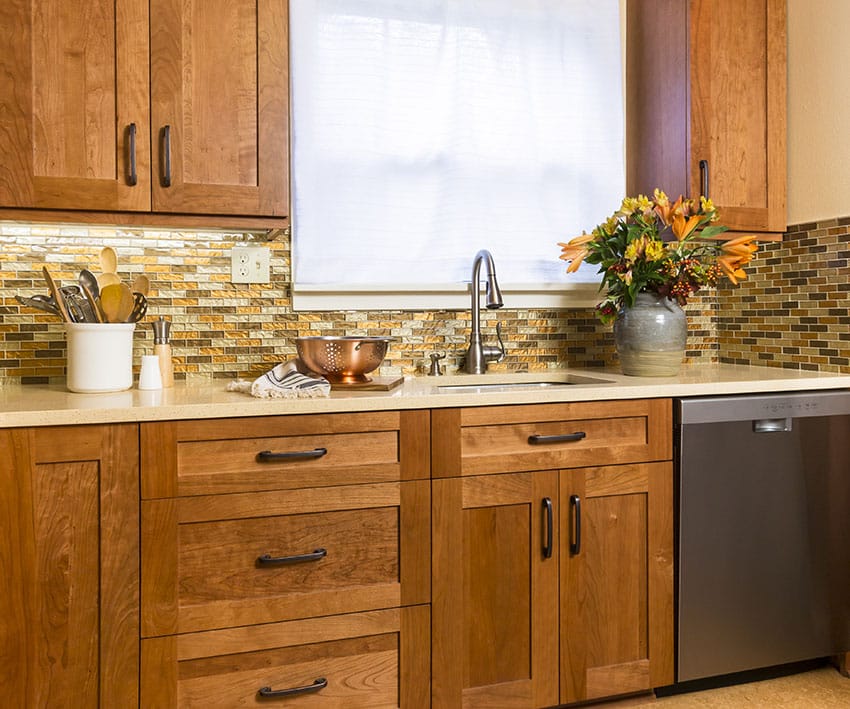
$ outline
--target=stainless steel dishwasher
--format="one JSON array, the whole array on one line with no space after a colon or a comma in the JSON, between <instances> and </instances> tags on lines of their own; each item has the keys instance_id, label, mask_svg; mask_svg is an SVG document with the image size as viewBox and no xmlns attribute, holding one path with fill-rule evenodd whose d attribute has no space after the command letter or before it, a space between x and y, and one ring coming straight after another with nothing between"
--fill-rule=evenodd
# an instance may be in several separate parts
<instances>
[{"instance_id":1,"label":"stainless steel dishwasher","mask_svg":"<svg viewBox=\"0 0 850 709\"><path fill-rule=\"evenodd\" d=\"M823 657L850 650L850 391L836 391L679 399L676 403L676 451L678 487L677 683Z\"/></svg>"}]
</instances>

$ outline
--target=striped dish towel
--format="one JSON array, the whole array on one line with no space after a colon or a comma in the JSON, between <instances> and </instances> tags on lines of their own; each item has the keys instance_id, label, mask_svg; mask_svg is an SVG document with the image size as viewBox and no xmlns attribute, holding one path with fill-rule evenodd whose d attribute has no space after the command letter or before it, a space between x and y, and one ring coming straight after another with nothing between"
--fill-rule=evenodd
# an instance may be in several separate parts
<instances>
[{"instance_id":1,"label":"striped dish towel","mask_svg":"<svg viewBox=\"0 0 850 709\"><path fill-rule=\"evenodd\" d=\"M313 398L328 397L331 389L330 383L324 378L313 373L305 374L301 371L308 371L298 359L294 359L279 364L252 382L245 380L237 380L227 385L227 390L247 393L258 398Z\"/></svg>"}]
</instances>

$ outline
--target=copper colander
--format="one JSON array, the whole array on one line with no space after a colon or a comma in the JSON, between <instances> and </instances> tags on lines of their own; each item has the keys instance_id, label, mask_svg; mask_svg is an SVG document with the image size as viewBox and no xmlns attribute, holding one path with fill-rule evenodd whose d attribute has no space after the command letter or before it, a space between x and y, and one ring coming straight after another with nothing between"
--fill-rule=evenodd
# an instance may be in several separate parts
<instances>
[{"instance_id":1,"label":"copper colander","mask_svg":"<svg viewBox=\"0 0 850 709\"><path fill-rule=\"evenodd\" d=\"M359 383L372 381L366 375L376 369L385 357L391 337L323 336L313 336L296 338L296 346L298 357L311 371L321 374L333 383Z\"/></svg>"}]
</instances>

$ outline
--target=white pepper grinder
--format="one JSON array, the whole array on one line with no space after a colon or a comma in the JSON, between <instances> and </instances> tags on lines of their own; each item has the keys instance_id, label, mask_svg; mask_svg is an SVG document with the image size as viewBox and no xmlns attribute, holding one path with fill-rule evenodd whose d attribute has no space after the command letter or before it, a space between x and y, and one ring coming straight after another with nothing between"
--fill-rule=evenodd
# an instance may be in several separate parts
<instances>
[{"instance_id":1,"label":"white pepper grinder","mask_svg":"<svg viewBox=\"0 0 850 709\"><path fill-rule=\"evenodd\" d=\"M174 385L172 354L172 348L170 342L170 332L171 322L160 316L157 320L153 321L152 325L154 333L154 354L159 358L159 365L163 387L170 387Z\"/></svg>"}]
</instances>

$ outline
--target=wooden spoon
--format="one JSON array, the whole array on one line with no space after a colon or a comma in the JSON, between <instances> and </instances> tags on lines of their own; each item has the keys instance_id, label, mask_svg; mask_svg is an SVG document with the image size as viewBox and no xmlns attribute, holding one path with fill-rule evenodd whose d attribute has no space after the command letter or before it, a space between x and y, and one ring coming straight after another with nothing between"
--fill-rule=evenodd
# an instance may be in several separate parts
<instances>
[{"instance_id":1,"label":"wooden spoon","mask_svg":"<svg viewBox=\"0 0 850 709\"><path fill-rule=\"evenodd\" d=\"M46 266L43 266L42 272L45 280L51 293L63 320L66 322L73 322L63 296L59 290L52 276L49 272Z\"/></svg>"},{"instance_id":2,"label":"wooden spoon","mask_svg":"<svg viewBox=\"0 0 850 709\"><path fill-rule=\"evenodd\" d=\"M100 257L101 273L117 273L117 255L113 248L107 246L102 249L100 253Z\"/></svg>"},{"instance_id":3,"label":"wooden spoon","mask_svg":"<svg viewBox=\"0 0 850 709\"><path fill-rule=\"evenodd\" d=\"M107 246L102 249L100 253L100 259L101 273L97 278L98 285L101 289L107 285L120 283L120 279L117 274L117 255L113 248Z\"/></svg>"},{"instance_id":4,"label":"wooden spoon","mask_svg":"<svg viewBox=\"0 0 850 709\"><path fill-rule=\"evenodd\" d=\"M134 298L130 289L126 284L119 283L108 285L101 289L100 298L100 305L105 318L110 323L122 323L126 322L132 312L134 305Z\"/></svg>"},{"instance_id":5,"label":"wooden spoon","mask_svg":"<svg viewBox=\"0 0 850 709\"><path fill-rule=\"evenodd\" d=\"M132 283L131 290L135 293L140 293L147 298L150 286L150 279L144 274L139 274L134 279Z\"/></svg>"},{"instance_id":6,"label":"wooden spoon","mask_svg":"<svg viewBox=\"0 0 850 709\"><path fill-rule=\"evenodd\" d=\"M98 287L101 289L109 285L116 285L121 283L120 277L114 273L101 273L97 278Z\"/></svg>"}]
</instances>

